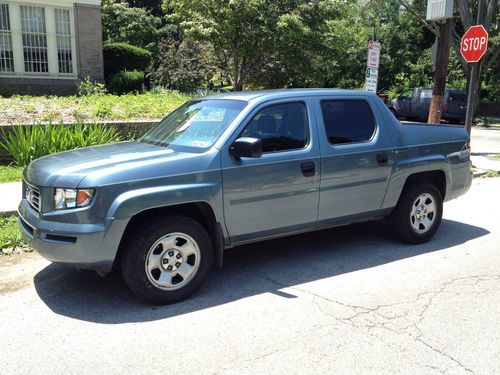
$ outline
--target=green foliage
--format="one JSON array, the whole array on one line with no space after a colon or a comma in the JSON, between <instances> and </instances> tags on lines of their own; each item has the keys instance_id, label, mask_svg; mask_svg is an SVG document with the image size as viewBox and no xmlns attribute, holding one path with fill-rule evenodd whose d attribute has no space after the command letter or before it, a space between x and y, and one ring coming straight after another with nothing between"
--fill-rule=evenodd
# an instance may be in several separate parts
<instances>
[{"instance_id":1,"label":"green foliage","mask_svg":"<svg viewBox=\"0 0 500 375\"><path fill-rule=\"evenodd\" d=\"M134 71L132 70L144 71L149 65L152 53L145 49L132 45L124 43L112 43L104 45L103 49L104 61L104 67L106 79L108 79L113 75L118 73L123 70Z\"/></svg>"},{"instance_id":2,"label":"green foliage","mask_svg":"<svg viewBox=\"0 0 500 375\"><path fill-rule=\"evenodd\" d=\"M119 1L108 0L104 0L102 4L102 17L103 39L105 43L118 43L116 42L126 43L148 49L153 48L157 42L160 34L161 23L161 19L152 15L148 10L136 7L131 7L127 4Z\"/></svg>"},{"instance_id":3,"label":"green foliage","mask_svg":"<svg viewBox=\"0 0 500 375\"><path fill-rule=\"evenodd\" d=\"M13 93L11 88L7 85L2 82L0 82L0 97L4 97L6 98L11 97Z\"/></svg>"},{"instance_id":4,"label":"green foliage","mask_svg":"<svg viewBox=\"0 0 500 375\"><path fill-rule=\"evenodd\" d=\"M138 94L127 94L119 96L112 94L102 95L55 97L16 96L6 99L0 98L0 111L3 115L0 119L3 123L26 124L37 122L43 122L52 120L53 123L86 122L92 122L106 120L126 120L157 119L162 118L184 102L192 98L192 96L178 92L158 88L151 92L146 92Z\"/></svg>"},{"instance_id":5,"label":"green foliage","mask_svg":"<svg viewBox=\"0 0 500 375\"><path fill-rule=\"evenodd\" d=\"M0 217L0 254L11 254L17 250L30 251L28 239L23 236L19 228L16 216L10 216L6 217Z\"/></svg>"},{"instance_id":6,"label":"green foliage","mask_svg":"<svg viewBox=\"0 0 500 375\"><path fill-rule=\"evenodd\" d=\"M199 43L188 37L179 42L172 37L168 37L161 40L158 47L161 58L157 60L151 78L152 80L163 84L169 89L173 89L185 92L192 92L197 87L210 80L216 69L216 65L211 52L210 46L205 43Z\"/></svg>"},{"instance_id":7,"label":"green foliage","mask_svg":"<svg viewBox=\"0 0 500 375\"><path fill-rule=\"evenodd\" d=\"M84 147L119 141L120 137L116 128L100 124L84 125L86 124L66 125L47 125L35 124L33 125L13 127L11 131L3 131L0 143L0 147L4 148L14 159L14 163L18 166L25 166L33 160L43 156L63 151Z\"/></svg>"},{"instance_id":8,"label":"green foliage","mask_svg":"<svg viewBox=\"0 0 500 375\"><path fill-rule=\"evenodd\" d=\"M98 95L96 96L104 95L107 93L107 89L106 89L104 84L94 81L89 77L87 76L84 80L80 81L77 86L77 90L78 96L85 96Z\"/></svg>"},{"instance_id":9,"label":"green foliage","mask_svg":"<svg viewBox=\"0 0 500 375\"><path fill-rule=\"evenodd\" d=\"M11 182L16 181L20 181L22 178L23 167L9 166L0 165L0 183Z\"/></svg>"},{"instance_id":10,"label":"green foliage","mask_svg":"<svg viewBox=\"0 0 500 375\"><path fill-rule=\"evenodd\" d=\"M142 86L144 78L144 73L140 71L135 70L131 71L123 70L113 75L110 80L108 87L110 92L118 95L133 92L138 92L142 91ZM101 115L96 117L102 117Z\"/></svg>"}]
</instances>

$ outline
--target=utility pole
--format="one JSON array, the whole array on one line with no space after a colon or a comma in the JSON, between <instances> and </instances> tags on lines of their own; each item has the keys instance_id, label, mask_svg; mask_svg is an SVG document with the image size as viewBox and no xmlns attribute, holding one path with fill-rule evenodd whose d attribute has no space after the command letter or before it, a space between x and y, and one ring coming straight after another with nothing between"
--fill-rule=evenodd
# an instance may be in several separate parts
<instances>
[{"instance_id":1,"label":"utility pole","mask_svg":"<svg viewBox=\"0 0 500 375\"><path fill-rule=\"evenodd\" d=\"M465 127L470 136L471 133L471 128L475 110L476 106L476 101L479 88L478 86L481 64L481 62L476 62L470 63L471 65L469 80L468 94L467 101L467 109L465 123ZM476 25L482 25L484 22L484 0L478 0L478 7Z\"/></svg>"},{"instance_id":2,"label":"utility pole","mask_svg":"<svg viewBox=\"0 0 500 375\"><path fill-rule=\"evenodd\" d=\"M440 24L440 31L438 39L438 43L435 70L434 84L428 119L428 123L440 123L441 119L442 102L445 90L450 48L450 41L452 29L452 19L448 18L445 22Z\"/></svg>"}]
</instances>

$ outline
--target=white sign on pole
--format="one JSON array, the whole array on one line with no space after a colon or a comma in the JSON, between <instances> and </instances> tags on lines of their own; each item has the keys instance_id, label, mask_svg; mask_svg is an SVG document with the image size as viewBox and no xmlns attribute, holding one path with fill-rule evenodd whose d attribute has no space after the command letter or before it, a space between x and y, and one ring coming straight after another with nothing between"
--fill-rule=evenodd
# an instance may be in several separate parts
<instances>
[{"instance_id":1,"label":"white sign on pole","mask_svg":"<svg viewBox=\"0 0 500 375\"><path fill-rule=\"evenodd\" d=\"M379 62L380 58L380 52L381 46L379 42L369 41L368 48L368 52L367 67L365 77L365 90L372 92L377 92L378 75Z\"/></svg>"},{"instance_id":2,"label":"white sign on pole","mask_svg":"<svg viewBox=\"0 0 500 375\"><path fill-rule=\"evenodd\" d=\"M369 41L368 50L368 56L367 65L368 67L378 69L379 67L380 54L380 50L381 46L379 42L371 41Z\"/></svg>"}]
</instances>

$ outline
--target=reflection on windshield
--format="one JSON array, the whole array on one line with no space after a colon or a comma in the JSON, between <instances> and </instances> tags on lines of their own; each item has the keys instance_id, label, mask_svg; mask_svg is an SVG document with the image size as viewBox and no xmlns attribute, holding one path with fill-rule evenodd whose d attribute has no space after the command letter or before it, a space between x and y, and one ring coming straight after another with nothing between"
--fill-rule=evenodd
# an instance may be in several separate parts
<instances>
[{"instance_id":1,"label":"reflection on windshield","mask_svg":"<svg viewBox=\"0 0 500 375\"><path fill-rule=\"evenodd\" d=\"M169 115L156 126L141 138L140 141L157 145L174 145L201 148L211 147L227 127L243 109L247 104L247 102L236 100L193 100L183 105Z\"/></svg>"}]
</instances>

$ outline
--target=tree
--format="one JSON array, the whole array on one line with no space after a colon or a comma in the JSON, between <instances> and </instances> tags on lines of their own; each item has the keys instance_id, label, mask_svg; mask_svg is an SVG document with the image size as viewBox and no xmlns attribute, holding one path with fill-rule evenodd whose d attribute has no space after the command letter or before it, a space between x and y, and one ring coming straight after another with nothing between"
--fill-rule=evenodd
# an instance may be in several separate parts
<instances>
[{"instance_id":1,"label":"tree","mask_svg":"<svg viewBox=\"0 0 500 375\"><path fill-rule=\"evenodd\" d=\"M210 1L198 0L179 0L175 1L166 1L174 11L172 17L181 22L181 26L187 35L199 41L205 41L212 46L220 68L227 72L235 90L241 90L245 81L250 74L259 68L274 54L277 38L277 25L280 16L292 10L298 1L286 0L214 0Z\"/></svg>"},{"instance_id":2,"label":"tree","mask_svg":"<svg viewBox=\"0 0 500 375\"><path fill-rule=\"evenodd\" d=\"M183 37L179 40L171 36L163 38L158 45L158 57L153 66L153 70L151 77L152 81L163 83L168 89L175 89L186 92L192 91L197 87L211 79L215 70L215 64L210 46L205 43L200 43L188 38Z\"/></svg>"},{"instance_id":3,"label":"tree","mask_svg":"<svg viewBox=\"0 0 500 375\"><path fill-rule=\"evenodd\" d=\"M124 3L115 2L114 0L104 0L102 6L102 16L103 38L105 43L112 43L121 42L152 50L156 44L160 35L161 19L152 15L147 10L140 8L134 8Z\"/></svg>"}]
</instances>

